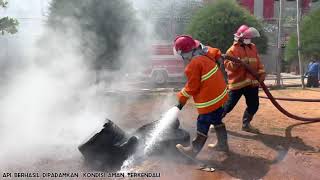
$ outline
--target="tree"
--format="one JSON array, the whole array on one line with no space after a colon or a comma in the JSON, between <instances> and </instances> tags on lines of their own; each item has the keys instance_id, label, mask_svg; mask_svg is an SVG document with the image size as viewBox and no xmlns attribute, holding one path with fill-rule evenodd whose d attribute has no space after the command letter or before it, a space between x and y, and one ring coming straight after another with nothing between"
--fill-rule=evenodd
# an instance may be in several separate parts
<instances>
[{"instance_id":1,"label":"tree","mask_svg":"<svg viewBox=\"0 0 320 180\"><path fill-rule=\"evenodd\" d=\"M49 12L48 25L57 31L63 32L74 31L81 34L81 50L88 59L93 59L93 64L96 69L105 68L117 69L120 67L121 63L119 56L124 45L134 45L137 41L138 37L141 37L137 28L138 27L134 9L127 0L116 1L96 0L53 0L50 7ZM78 29L74 24L79 25Z\"/></svg>"},{"instance_id":2,"label":"tree","mask_svg":"<svg viewBox=\"0 0 320 180\"><path fill-rule=\"evenodd\" d=\"M4 17L0 19L0 30L3 36L6 33L14 34L18 31L17 28L18 24L19 24L17 20L13 18L8 17ZM4 0L0 0L0 6L4 8L6 8L8 4L8 2Z\"/></svg>"},{"instance_id":3,"label":"tree","mask_svg":"<svg viewBox=\"0 0 320 180\"><path fill-rule=\"evenodd\" d=\"M304 17L301 23L300 37L301 45L301 53L304 58L302 59L304 60L308 60L311 56L315 56L319 58L320 58L320 38L319 34L320 30L320 8L319 8L310 13L309 15ZM297 56L297 37L296 33L293 33L290 37L288 44L285 51L285 60L289 62L296 61L297 61L298 57Z\"/></svg>"},{"instance_id":4,"label":"tree","mask_svg":"<svg viewBox=\"0 0 320 180\"><path fill-rule=\"evenodd\" d=\"M257 46L260 53L265 53L267 49L267 38L263 30L262 23L259 21L246 10L244 9L233 0L219 0L213 3L210 3L203 8L199 10L193 18L187 28L187 33L192 35L195 38L208 45L219 48L224 52L229 48L233 40L233 35L237 29L239 27L244 24L255 27L260 33L261 37L253 39L253 41Z\"/></svg>"}]
</instances>

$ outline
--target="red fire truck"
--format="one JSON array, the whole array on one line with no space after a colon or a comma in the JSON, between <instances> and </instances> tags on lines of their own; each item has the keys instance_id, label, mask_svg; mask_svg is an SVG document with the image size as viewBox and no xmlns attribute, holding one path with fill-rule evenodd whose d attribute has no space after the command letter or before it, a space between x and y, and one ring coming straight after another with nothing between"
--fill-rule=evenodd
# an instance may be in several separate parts
<instances>
[{"instance_id":1,"label":"red fire truck","mask_svg":"<svg viewBox=\"0 0 320 180\"><path fill-rule=\"evenodd\" d=\"M164 84L171 81L183 81L184 77L184 65L183 61L180 56L174 53L173 49L171 44L155 44L157 45L153 45L152 50L153 48L153 53L151 59L147 68L144 72L144 74L149 80L150 81L156 84Z\"/></svg>"}]
</instances>

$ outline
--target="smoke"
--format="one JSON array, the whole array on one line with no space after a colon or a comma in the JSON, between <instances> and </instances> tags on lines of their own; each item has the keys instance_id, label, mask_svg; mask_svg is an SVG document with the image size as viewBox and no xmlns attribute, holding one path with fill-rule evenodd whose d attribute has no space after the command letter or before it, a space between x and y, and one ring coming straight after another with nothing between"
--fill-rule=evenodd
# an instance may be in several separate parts
<instances>
[{"instance_id":1,"label":"smoke","mask_svg":"<svg viewBox=\"0 0 320 180\"><path fill-rule=\"evenodd\" d=\"M65 32L56 31L48 27L44 28L44 35L33 41L38 43L31 46L27 43L21 41L21 46L29 46L24 50L28 55L21 58L9 74L9 78L0 85L0 147L0 169L13 168L19 166L30 168L35 163L47 158L53 163L58 160L67 160L71 159L72 163L77 163L81 156L76 147L82 143L102 128L105 118L110 118L115 124L120 124L128 119L120 119L131 110L126 107L139 103L140 96L130 94L140 86L128 84L130 78L143 71L152 54L152 43L159 37L155 36L153 20L145 14L146 10L151 4L149 0L131 0L137 12L137 17L140 23L135 25L143 36L131 38L136 42L134 47L128 45L126 41L128 34L125 30L118 59L124 62L120 70L116 71L104 70L98 72L93 70L89 62L96 58L94 53L90 58L88 51L84 52L80 49L82 37L85 33L86 42L99 46L99 40L95 35L89 32L83 32L78 23L84 23L69 18L60 20L66 22L71 28ZM154 120L159 119L161 114L169 109L173 103L173 95L159 97L151 108L145 110L143 120ZM125 98L111 95L106 97L107 92L114 92L125 93ZM155 137L160 135L165 125L160 130L155 132ZM132 159L129 159L125 165L130 167ZM155 139L151 139L149 144L154 144ZM29 31L37 31L30 26ZM133 129L139 128L134 123ZM23 6L29 2L18 4ZM23 35L28 37L28 33Z\"/></svg>"},{"instance_id":2,"label":"smoke","mask_svg":"<svg viewBox=\"0 0 320 180\"><path fill-rule=\"evenodd\" d=\"M107 114L99 100L100 95L98 86L94 84L95 80L94 73L87 66L80 52L77 51L78 39L77 35L73 33L61 34L47 29L47 43L42 43L40 47L33 47L31 57L22 59L25 65L9 75L11 80L2 89L0 107L1 126L0 145L2 147L0 155L0 162L5 163L10 160L14 162L26 154L30 154L30 157L43 153L47 155L53 153L48 150L45 152L37 151L40 149L64 145L69 145L76 151L76 145L91 131L98 126ZM65 43L65 39L69 39L69 43Z\"/></svg>"},{"instance_id":3,"label":"smoke","mask_svg":"<svg viewBox=\"0 0 320 180\"><path fill-rule=\"evenodd\" d=\"M114 82L104 82L96 83L97 78L97 74L88 64L88 56L83 54L80 50L82 34L78 22L72 19L60 19L67 22L72 28L68 31L63 33L49 28L45 29L45 38L40 41L32 47L28 47L28 55L19 60L25 65L16 64L17 68L9 73L10 75L4 84L1 85L0 106L0 146L2 147L0 153L0 167L6 167L13 163L32 163L44 157L63 159L81 156L76 147L81 143L95 131L100 129L106 117L117 117L113 114L114 104L117 100L116 97L105 96L106 88L123 89L131 89L124 81L126 72L136 72L140 70L137 66L143 57L149 56L145 54L150 46L151 26L140 24L140 30L146 35L136 43L136 47L128 47L125 42L122 42L122 52L118 59L126 58L126 62L122 69L117 72L111 72L104 70L103 74L113 75ZM97 43L97 39L93 34L87 33L86 42ZM123 33L123 38L127 35Z\"/></svg>"}]
</instances>

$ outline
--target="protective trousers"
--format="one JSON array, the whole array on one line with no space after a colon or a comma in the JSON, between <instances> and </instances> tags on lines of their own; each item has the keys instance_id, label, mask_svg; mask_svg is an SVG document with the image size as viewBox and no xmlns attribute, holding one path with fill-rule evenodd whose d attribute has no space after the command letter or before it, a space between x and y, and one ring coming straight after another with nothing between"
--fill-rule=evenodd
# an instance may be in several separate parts
<instances>
[{"instance_id":1,"label":"protective trousers","mask_svg":"<svg viewBox=\"0 0 320 180\"><path fill-rule=\"evenodd\" d=\"M198 133L203 135L206 136L208 135L208 133L210 125L212 125L217 126L222 124L222 114L224 111L225 110L221 107L214 111L206 114L200 114L197 119L197 131Z\"/></svg>"},{"instance_id":2,"label":"protective trousers","mask_svg":"<svg viewBox=\"0 0 320 180\"><path fill-rule=\"evenodd\" d=\"M315 76L309 75L307 79L307 82L306 87L319 87L319 81L318 76Z\"/></svg>"},{"instance_id":3,"label":"protective trousers","mask_svg":"<svg viewBox=\"0 0 320 180\"><path fill-rule=\"evenodd\" d=\"M243 94L245 97L247 107L244 113L244 117L248 115L248 114L252 116L257 112L259 105L259 100L258 93L259 87L246 86L246 87L236 90L231 90L229 93L229 98L225 105L224 106L224 113L226 114L232 111L233 107L234 108ZM249 124L252 119L253 118L243 118L243 124L245 125Z\"/></svg>"}]
</instances>

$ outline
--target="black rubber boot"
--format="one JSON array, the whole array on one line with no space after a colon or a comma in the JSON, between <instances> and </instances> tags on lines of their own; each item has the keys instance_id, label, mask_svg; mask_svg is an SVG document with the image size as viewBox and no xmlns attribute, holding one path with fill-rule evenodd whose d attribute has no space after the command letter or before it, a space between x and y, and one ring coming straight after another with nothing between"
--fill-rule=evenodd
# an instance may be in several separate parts
<instances>
[{"instance_id":1,"label":"black rubber boot","mask_svg":"<svg viewBox=\"0 0 320 180\"><path fill-rule=\"evenodd\" d=\"M246 111L245 110L243 117L243 123L242 130L248 132L256 134L260 134L260 133L259 129L255 128L252 126L251 126L250 122L252 121L253 117L254 116L250 114Z\"/></svg>"},{"instance_id":2,"label":"black rubber boot","mask_svg":"<svg viewBox=\"0 0 320 180\"><path fill-rule=\"evenodd\" d=\"M209 129L211 133L214 133L215 132L215 128L214 125L210 125ZM227 114L226 111L224 111L221 116L222 120L226 115Z\"/></svg>"},{"instance_id":3,"label":"black rubber boot","mask_svg":"<svg viewBox=\"0 0 320 180\"><path fill-rule=\"evenodd\" d=\"M208 137L202 134L197 133L197 134L196 138L192 141L191 146L185 147L180 144L177 144L176 147L180 152L186 155L194 158L195 157L196 157L199 152L200 152L204 145Z\"/></svg>"},{"instance_id":4,"label":"black rubber boot","mask_svg":"<svg viewBox=\"0 0 320 180\"><path fill-rule=\"evenodd\" d=\"M215 130L217 138L217 142L214 144L209 144L208 147L216 151L230 152L229 151L229 150L227 134L226 128L224 124L220 124L222 125L215 126Z\"/></svg>"}]
</instances>

